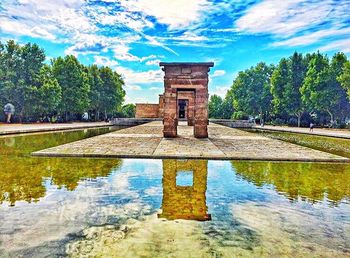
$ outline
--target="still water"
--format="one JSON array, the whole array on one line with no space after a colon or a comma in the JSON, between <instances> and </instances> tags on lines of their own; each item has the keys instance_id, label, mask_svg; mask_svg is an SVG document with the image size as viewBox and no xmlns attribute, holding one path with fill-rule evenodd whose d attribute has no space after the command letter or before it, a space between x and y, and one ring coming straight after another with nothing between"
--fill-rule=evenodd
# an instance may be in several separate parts
<instances>
[{"instance_id":1,"label":"still water","mask_svg":"<svg viewBox=\"0 0 350 258\"><path fill-rule=\"evenodd\" d=\"M0 257L146 257L350 257L350 165L344 164L254 162L191 160L102 159L68 158L35 158L28 155L33 151L107 132L109 129L92 130L7 137L0 137Z\"/></svg>"}]
</instances>

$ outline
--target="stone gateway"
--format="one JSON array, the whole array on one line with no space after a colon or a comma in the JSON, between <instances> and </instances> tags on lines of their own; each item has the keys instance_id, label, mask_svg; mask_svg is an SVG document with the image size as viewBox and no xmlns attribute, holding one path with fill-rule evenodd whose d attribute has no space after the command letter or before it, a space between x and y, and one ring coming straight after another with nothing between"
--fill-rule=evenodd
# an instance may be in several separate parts
<instances>
[{"instance_id":1,"label":"stone gateway","mask_svg":"<svg viewBox=\"0 0 350 258\"><path fill-rule=\"evenodd\" d=\"M163 113L163 136L166 138L172 138L177 137L177 127L179 119L187 120L188 125L194 126L194 137L199 138L208 138L208 131L207 127L208 123L208 73L214 65L212 62L204 63L169 63L161 62L160 65L165 73L164 80L164 92L163 97L164 107L162 111Z\"/></svg>"},{"instance_id":2,"label":"stone gateway","mask_svg":"<svg viewBox=\"0 0 350 258\"><path fill-rule=\"evenodd\" d=\"M159 104L150 104L136 103L136 118L163 118L163 136L167 138L172 138L177 137L177 126L179 120L187 121L188 126L194 126L194 136L197 138L208 138L208 132L207 128L208 122L208 73L214 65L212 62L204 63L191 63L187 62L173 63L169 63L161 62L160 65L165 73L164 80L164 94L159 95Z\"/></svg>"}]
</instances>

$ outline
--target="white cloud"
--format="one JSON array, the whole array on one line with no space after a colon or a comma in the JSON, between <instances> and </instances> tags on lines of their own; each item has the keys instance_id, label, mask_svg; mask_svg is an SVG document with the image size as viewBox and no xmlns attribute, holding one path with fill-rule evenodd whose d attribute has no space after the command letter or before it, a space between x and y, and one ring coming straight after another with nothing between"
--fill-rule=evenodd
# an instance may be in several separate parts
<instances>
[{"instance_id":1,"label":"white cloud","mask_svg":"<svg viewBox=\"0 0 350 258\"><path fill-rule=\"evenodd\" d=\"M17 1L6 1L2 6L0 20L0 31L7 34L40 38L60 43L66 43L71 44L66 51L67 54L95 54L99 51L106 51L110 48L117 48L122 44L127 45L133 42L139 41L139 43L147 44L161 47L172 53L177 54L177 53L162 43L158 41L152 36L147 35L142 31L146 28L153 28L154 25L150 17L145 14L128 10L129 6L132 10L132 1L128 1L128 8L122 6L124 2L114 1L116 5L111 8L104 6L92 5L90 2L82 0L63 0L59 1L55 0L19 0ZM139 59L126 51L120 53L117 49L116 56L119 60L132 61ZM111 41L118 37L108 35L105 26L112 26L114 32L118 32L119 38L113 42ZM145 38L146 42L140 40ZM144 5L144 1L139 5Z\"/></svg>"},{"instance_id":2,"label":"white cloud","mask_svg":"<svg viewBox=\"0 0 350 258\"><path fill-rule=\"evenodd\" d=\"M329 44L324 46L320 48L321 51L338 50L342 51L346 53L350 53L350 39L348 38L346 39L339 40L329 43Z\"/></svg>"},{"instance_id":3,"label":"white cloud","mask_svg":"<svg viewBox=\"0 0 350 258\"><path fill-rule=\"evenodd\" d=\"M140 91L142 88L140 86L136 85L127 85L124 87L128 90L136 91Z\"/></svg>"},{"instance_id":4,"label":"white cloud","mask_svg":"<svg viewBox=\"0 0 350 258\"><path fill-rule=\"evenodd\" d=\"M150 87L149 90L154 91L163 91L163 87Z\"/></svg>"},{"instance_id":5,"label":"white cloud","mask_svg":"<svg viewBox=\"0 0 350 258\"><path fill-rule=\"evenodd\" d=\"M107 7L101 6L98 7L94 6L87 8L88 11L94 18L96 22L102 25L123 26L130 28L136 31L140 31L146 27L151 28L155 25L150 21L139 15L135 13L111 10Z\"/></svg>"},{"instance_id":6,"label":"white cloud","mask_svg":"<svg viewBox=\"0 0 350 258\"><path fill-rule=\"evenodd\" d=\"M145 71L141 72L135 71L131 69L123 67L116 67L116 71L121 74L122 74L124 78L126 83L132 85L143 83L148 83L163 82L163 78L164 74L163 73L160 69L154 70Z\"/></svg>"},{"instance_id":7,"label":"white cloud","mask_svg":"<svg viewBox=\"0 0 350 258\"><path fill-rule=\"evenodd\" d=\"M127 87L131 87L140 84L154 83L159 82L163 82L163 80L164 72L160 69L155 70L141 71L142 72L132 70L132 69L120 66L116 60L111 60L110 58L102 56L94 56L95 64L102 66L109 66L115 69L118 73L122 75L127 86Z\"/></svg>"},{"instance_id":8,"label":"white cloud","mask_svg":"<svg viewBox=\"0 0 350 258\"><path fill-rule=\"evenodd\" d=\"M11 35L28 36L36 38L41 38L51 40L55 40L56 36L43 27L40 27L36 25L28 25L24 23L22 23L16 20L11 20L5 17L0 17L0 23L1 25L0 30L1 32L11 34Z\"/></svg>"},{"instance_id":9,"label":"white cloud","mask_svg":"<svg viewBox=\"0 0 350 258\"><path fill-rule=\"evenodd\" d=\"M213 74L214 75L211 75L212 78L222 76L226 74L225 70L215 70Z\"/></svg>"},{"instance_id":10,"label":"white cloud","mask_svg":"<svg viewBox=\"0 0 350 258\"><path fill-rule=\"evenodd\" d=\"M12 33L16 35L24 35L52 40L58 39L57 35L69 37L76 33L89 32L97 31L97 27L83 14L82 8L84 4L83 0L64 1L46 0L19 0L21 1L7 2L3 6L1 21L1 30L7 33Z\"/></svg>"},{"instance_id":11,"label":"white cloud","mask_svg":"<svg viewBox=\"0 0 350 258\"><path fill-rule=\"evenodd\" d=\"M109 58L101 56L94 56L94 61L95 59L94 63L99 66L108 66L112 68L116 67L119 63L115 60L110 60Z\"/></svg>"},{"instance_id":12,"label":"white cloud","mask_svg":"<svg viewBox=\"0 0 350 258\"><path fill-rule=\"evenodd\" d=\"M209 39L207 37L198 35L192 32L186 31L188 32L185 32L181 35L177 37L172 38L173 40L180 41L194 41L196 42L201 41L205 41Z\"/></svg>"},{"instance_id":13,"label":"white cloud","mask_svg":"<svg viewBox=\"0 0 350 258\"><path fill-rule=\"evenodd\" d=\"M143 62L147 60L157 58L157 56L155 55L150 55L148 56L142 57L140 58L140 62Z\"/></svg>"},{"instance_id":14,"label":"white cloud","mask_svg":"<svg viewBox=\"0 0 350 258\"><path fill-rule=\"evenodd\" d=\"M231 87L225 86L217 86L211 93L210 91L210 95L217 95L223 98L224 98L227 92L230 88Z\"/></svg>"},{"instance_id":15,"label":"white cloud","mask_svg":"<svg viewBox=\"0 0 350 258\"><path fill-rule=\"evenodd\" d=\"M113 50L115 58L119 60L130 61L139 61L140 59L140 58L136 56L129 53L130 49L131 48L125 45L117 45Z\"/></svg>"},{"instance_id":16,"label":"white cloud","mask_svg":"<svg viewBox=\"0 0 350 258\"><path fill-rule=\"evenodd\" d=\"M159 66L159 63L162 61L158 59L154 59L156 60L150 60L146 62L146 65L152 65Z\"/></svg>"},{"instance_id":17,"label":"white cloud","mask_svg":"<svg viewBox=\"0 0 350 258\"><path fill-rule=\"evenodd\" d=\"M325 20L333 10L332 0L321 1L293 0L286 0L282 1L278 0L265 0L260 3L255 5L248 10L245 15L244 15L236 21L237 28L241 31L255 33L269 33L281 36L290 36L297 32L310 27L310 26L318 24L323 20Z\"/></svg>"},{"instance_id":18,"label":"white cloud","mask_svg":"<svg viewBox=\"0 0 350 258\"><path fill-rule=\"evenodd\" d=\"M323 38L332 37L339 35L343 35L350 34L350 28L345 28L343 29L332 29L322 30L311 33L304 35L290 38L290 39L285 40L281 41L277 41L271 44L273 46L293 46L308 45L317 42Z\"/></svg>"},{"instance_id":19,"label":"white cloud","mask_svg":"<svg viewBox=\"0 0 350 258\"><path fill-rule=\"evenodd\" d=\"M128 95L127 94L125 98L125 102L126 104L133 103L131 104L140 103L148 103L150 102L146 99L148 98L140 97L131 97Z\"/></svg>"},{"instance_id":20,"label":"white cloud","mask_svg":"<svg viewBox=\"0 0 350 258\"><path fill-rule=\"evenodd\" d=\"M123 6L127 11L132 12L140 12L146 14L144 15L155 17L159 23L165 24L169 26L169 29L175 29L182 28L191 24L191 23L200 21L202 18L202 12L209 9L210 3L206 0L190 0L192 1L184 0L169 1L159 0L130 0L128 1L120 1L121 6Z\"/></svg>"}]
</instances>

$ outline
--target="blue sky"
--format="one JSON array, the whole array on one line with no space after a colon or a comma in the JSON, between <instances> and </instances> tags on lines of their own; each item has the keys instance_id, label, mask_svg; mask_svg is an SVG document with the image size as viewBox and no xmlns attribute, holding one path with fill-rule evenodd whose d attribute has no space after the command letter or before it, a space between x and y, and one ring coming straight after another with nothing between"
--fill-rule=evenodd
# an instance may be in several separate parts
<instances>
[{"instance_id":1,"label":"blue sky","mask_svg":"<svg viewBox=\"0 0 350 258\"><path fill-rule=\"evenodd\" d=\"M194 62L207 61L216 62L210 73L209 93L223 96L239 71L250 67L258 62L277 63L281 57L290 55L295 51L306 53L319 50L331 56L334 52L341 51L350 54L350 0L339 1L331 0L318 1L310 0L264 0L260 1L244 0L120 0L0 0L0 41L14 39L21 43L32 42L40 44L46 51L48 59L67 54L75 54L83 64L108 65L123 75L125 79L128 103L143 102L157 102L159 94L163 92L162 72L158 65L159 62L186 61Z\"/></svg>"}]
</instances>

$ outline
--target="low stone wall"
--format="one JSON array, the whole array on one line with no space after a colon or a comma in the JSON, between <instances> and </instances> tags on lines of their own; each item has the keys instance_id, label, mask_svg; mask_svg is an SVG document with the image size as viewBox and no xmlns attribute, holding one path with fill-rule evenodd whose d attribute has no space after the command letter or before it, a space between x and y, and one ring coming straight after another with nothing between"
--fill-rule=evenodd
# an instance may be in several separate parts
<instances>
[{"instance_id":1,"label":"low stone wall","mask_svg":"<svg viewBox=\"0 0 350 258\"><path fill-rule=\"evenodd\" d=\"M256 124L253 122L251 122L247 120L238 120L220 119L210 119L209 121L212 123L214 123L226 126L233 128L251 128Z\"/></svg>"},{"instance_id":2,"label":"low stone wall","mask_svg":"<svg viewBox=\"0 0 350 258\"><path fill-rule=\"evenodd\" d=\"M113 118L110 122L111 125L116 126L134 126L144 124L149 122L158 121L162 121L162 118Z\"/></svg>"},{"instance_id":3,"label":"low stone wall","mask_svg":"<svg viewBox=\"0 0 350 258\"><path fill-rule=\"evenodd\" d=\"M159 116L159 104L138 104L137 102L136 107L136 112L135 117L138 118L158 118Z\"/></svg>"}]
</instances>

